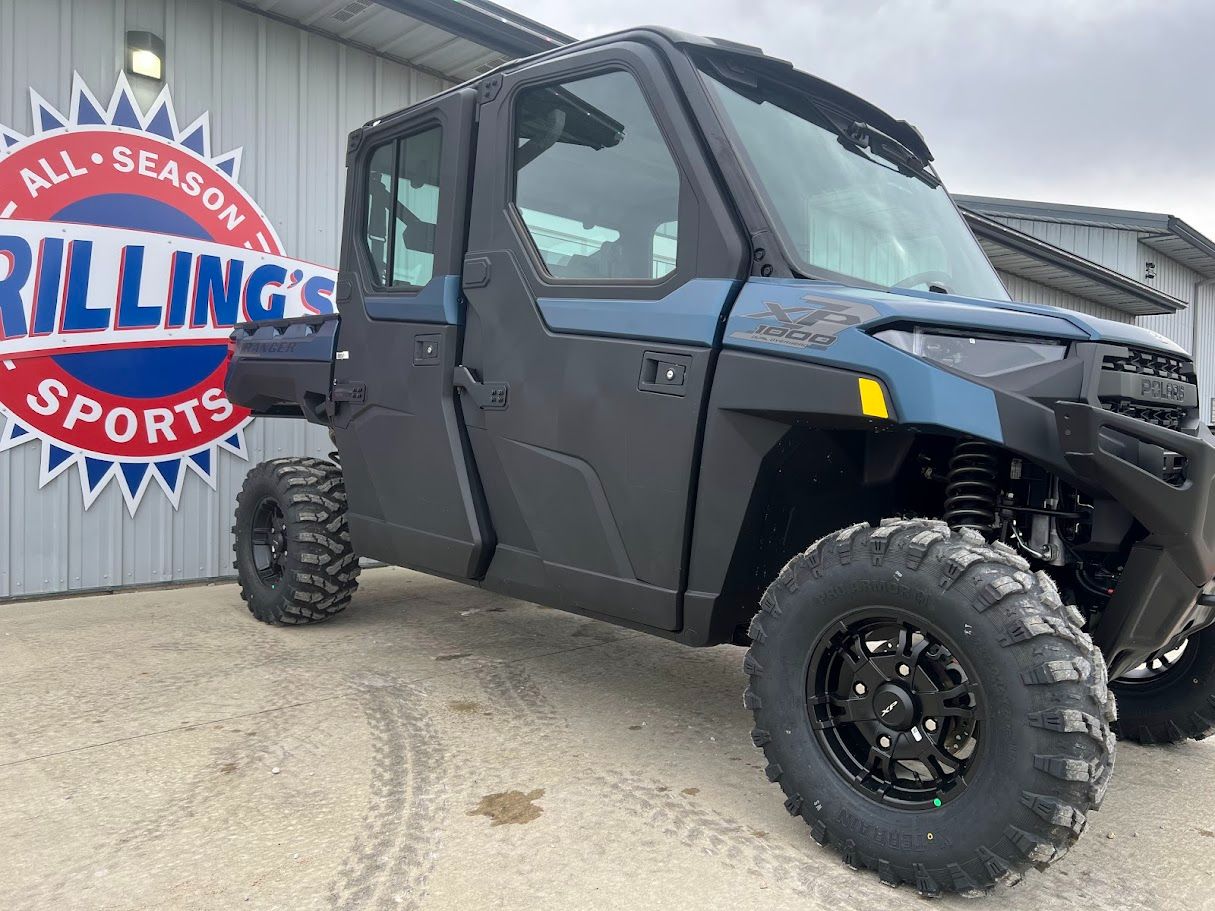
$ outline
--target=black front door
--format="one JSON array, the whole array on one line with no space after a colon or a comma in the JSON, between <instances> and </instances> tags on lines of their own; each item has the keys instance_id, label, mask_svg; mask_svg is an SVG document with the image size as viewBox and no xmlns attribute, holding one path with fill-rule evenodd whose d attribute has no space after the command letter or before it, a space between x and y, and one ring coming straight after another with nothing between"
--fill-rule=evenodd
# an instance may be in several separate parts
<instances>
[{"instance_id":1,"label":"black front door","mask_svg":"<svg viewBox=\"0 0 1215 911\"><path fill-rule=\"evenodd\" d=\"M657 51L638 43L623 43L529 66L504 77L495 97L482 104L464 289L468 304L463 363L480 386L461 396L464 413L498 542L484 582L489 587L553 605L665 630L678 629L692 483L698 458L698 429L723 311L737 289L746 260L741 239L706 168Z\"/></svg>"},{"instance_id":2,"label":"black front door","mask_svg":"<svg viewBox=\"0 0 1215 911\"><path fill-rule=\"evenodd\" d=\"M460 289L475 93L468 88L385 119L352 137L339 292L341 323L335 372L335 397L342 399L334 426L349 498L349 522L354 545L359 554L455 578L477 578L490 551L479 488L454 398L453 375L459 356L464 318Z\"/></svg>"}]
</instances>

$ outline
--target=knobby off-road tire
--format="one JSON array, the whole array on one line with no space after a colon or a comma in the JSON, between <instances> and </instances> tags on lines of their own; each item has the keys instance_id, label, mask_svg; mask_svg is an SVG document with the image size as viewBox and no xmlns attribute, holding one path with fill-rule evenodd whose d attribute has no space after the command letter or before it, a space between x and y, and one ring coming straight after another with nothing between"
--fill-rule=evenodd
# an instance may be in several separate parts
<instances>
[{"instance_id":1,"label":"knobby off-road tire","mask_svg":"<svg viewBox=\"0 0 1215 911\"><path fill-rule=\"evenodd\" d=\"M1207 628L1190 637L1185 644L1185 650L1167 667L1161 667L1159 659L1111 683L1119 703L1119 718L1114 727L1118 737L1148 745L1181 742L1188 739L1201 740L1215 732L1215 628Z\"/></svg>"},{"instance_id":2,"label":"knobby off-road tire","mask_svg":"<svg viewBox=\"0 0 1215 911\"><path fill-rule=\"evenodd\" d=\"M260 463L249 472L238 496L233 529L235 562L243 599L256 619L269 623L297 625L324 621L345 609L358 585L359 559L352 549L346 517L346 494L340 468L332 462L314 458L282 458Z\"/></svg>"},{"instance_id":3,"label":"knobby off-road tire","mask_svg":"<svg viewBox=\"0 0 1215 911\"><path fill-rule=\"evenodd\" d=\"M1109 724L1115 715L1103 658L1080 628L1080 613L1061 604L1056 586L1045 574L1032 574L1027 563L1008 547L987 545L979 534L930 521L892 519L875 528L862 524L829 536L791 560L768 589L749 630L753 643L744 662L750 681L743 702L755 715L754 742L767 755L767 776L784 790L786 810L805 819L816 842L836 848L851 867L875 870L886 884L909 883L925 896L950 891L977 894L1033 865L1042 867L1062 856L1085 828L1088 812L1100 806L1112 771L1115 743ZM847 639L850 618L876 612L895 615L922 634L886 643L896 656L916 654L912 679L922 682L924 655L950 662L951 681L964 680L971 691L950 705L970 704L977 720L977 745L964 765L962 788L956 778L937 806L931 792L919 793L917 809L891 806L889 796L913 785L887 785L886 797L872 792L881 775L845 774L840 751L823 743L860 728L821 720L825 700L832 715L843 702L815 695L815 655ZM922 746L929 729L948 735L956 719L927 720L921 716L886 753ZM869 661L904 673L904 659L884 656ZM873 714L894 709L874 697ZM845 710L863 718L865 705ZM939 692L933 706L947 702Z\"/></svg>"}]
</instances>

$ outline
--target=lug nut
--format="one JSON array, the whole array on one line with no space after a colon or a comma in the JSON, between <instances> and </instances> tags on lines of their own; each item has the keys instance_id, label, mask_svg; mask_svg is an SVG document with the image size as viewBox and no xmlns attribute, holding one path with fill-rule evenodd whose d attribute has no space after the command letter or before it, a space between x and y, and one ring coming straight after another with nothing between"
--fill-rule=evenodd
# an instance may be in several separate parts
<instances>
[{"instance_id":1,"label":"lug nut","mask_svg":"<svg viewBox=\"0 0 1215 911\"><path fill-rule=\"evenodd\" d=\"M878 742L879 746L883 749L889 749L891 745L891 740L889 736L883 735L879 737Z\"/></svg>"},{"instance_id":2,"label":"lug nut","mask_svg":"<svg viewBox=\"0 0 1215 911\"><path fill-rule=\"evenodd\" d=\"M899 674L905 677L910 675L911 671L910 667L906 664L899 664L897 669Z\"/></svg>"},{"instance_id":3,"label":"lug nut","mask_svg":"<svg viewBox=\"0 0 1215 911\"><path fill-rule=\"evenodd\" d=\"M938 726L937 722L931 718L927 718L923 723L924 729L929 732L934 732L937 730Z\"/></svg>"},{"instance_id":4,"label":"lug nut","mask_svg":"<svg viewBox=\"0 0 1215 911\"><path fill-rule=\"evenodd\" d=\"M858 695L863 695L867 692L865 685L861 682L857 682L854 686L854 692Z\"/></svg>"}]
</instances>

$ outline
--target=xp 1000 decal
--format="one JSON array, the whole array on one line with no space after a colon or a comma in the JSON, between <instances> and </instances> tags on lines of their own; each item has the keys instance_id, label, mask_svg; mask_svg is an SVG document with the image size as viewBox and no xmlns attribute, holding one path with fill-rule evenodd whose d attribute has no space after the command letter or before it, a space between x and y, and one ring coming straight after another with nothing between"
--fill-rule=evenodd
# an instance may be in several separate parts
<instances>
[{"instance_id":1,"label":"xp 1000 decal","mask_svg":"<svg viewBox=\"0 0 1215 911\"><path fill-rule=\"evenodd\" d=\"M730 338L761 342L787 347L824 349L831 346L842 331L875 318L878 312L873 306L817 299L813 294L802 297L805 306L786 307L776 301L764 300L764 311L739 315L743 319L756 322L751 329L733 332Z\"/></svg>"},{"instance_id":2,"label":"xp 1000 decal","mask_svg":"<svg viewBox=\"0 0 1215 911\"><path fill-rule=\"evenodd\" d=\"M214 488L219 449L247 458L242 430L250 416L222 395L229 333L237 322L333 311L334 271L287 258L272 224L236 181L241 151L213 154L207 114L180 128L166 87L146 114L141 112L123 76L106 106L75 76L69 114L64 115L31 91L34 131L28 138L0 125L0 417L0 451L35 441L41 444L40 488L76 464L87 509L111 480L119 485L131 514L154 482L177 507L188 469Z\"/></svg>"}]
</instances>

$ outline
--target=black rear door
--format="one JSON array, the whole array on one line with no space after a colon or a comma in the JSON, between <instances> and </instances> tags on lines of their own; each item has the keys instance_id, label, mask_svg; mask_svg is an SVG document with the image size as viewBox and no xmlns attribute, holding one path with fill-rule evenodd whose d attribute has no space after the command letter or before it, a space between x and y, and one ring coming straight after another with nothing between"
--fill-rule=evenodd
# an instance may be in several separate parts
<instances>
[{"instance_id":1,"label":"black rear door","mask_svg":"<svg viewBox=\"0 0 1215 911\"><path fill-rule=\"evenodd\" d=\"M333 422L349 498L349 521L355 549L362 555L455 578L478 578L489 550L478 484L454 398L453 377L461 346L464 316L460 279L467 210L475 92L467 88L385 119L352 136L338 301L342 317L335 370L335 398L344 399Z\"/></svg>"},{"instance_id":2,"label":"black rear door","mask_svg":"<svg viewBox=\"0 0 1215 911\"><path fill-rule=\"evenodd\" d=\"M498 541L485 586L535 600L664 630L677 630L692 482L697 464L698 428L721 318L746 266L744 247L657 51L639 42L621 42L525 67L485 86L480 113L472 215L464 278L468 312L463 364L485 385L461 398Z\"/></svg>"}]
</instances>

